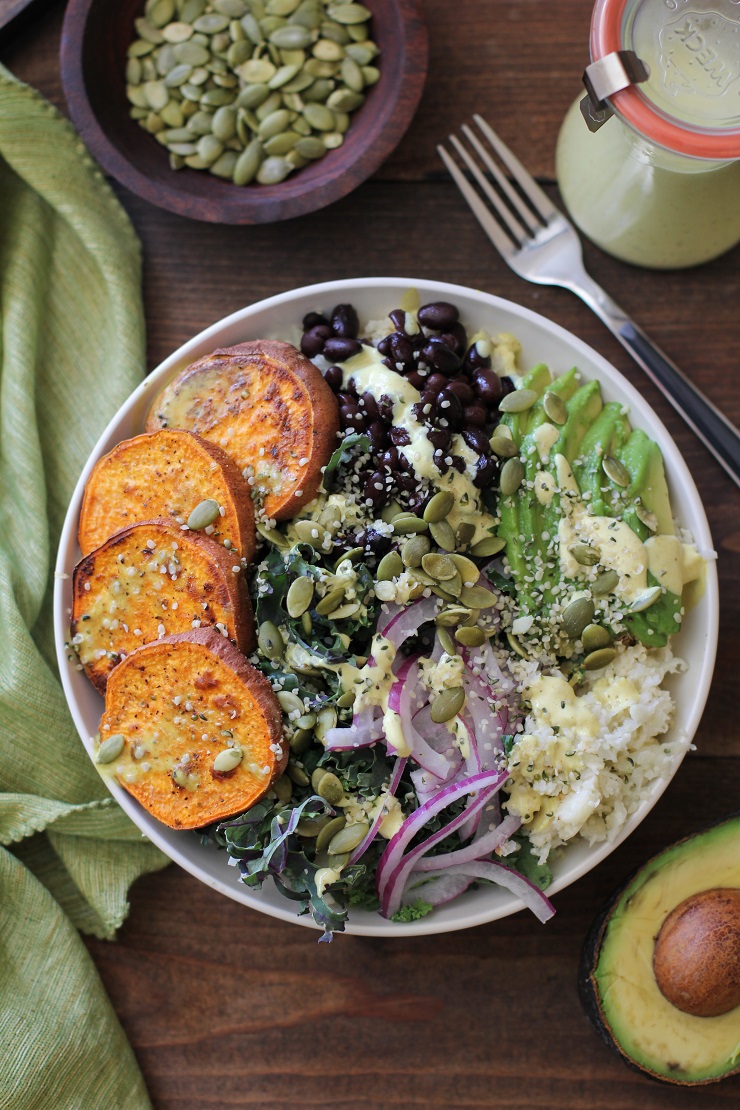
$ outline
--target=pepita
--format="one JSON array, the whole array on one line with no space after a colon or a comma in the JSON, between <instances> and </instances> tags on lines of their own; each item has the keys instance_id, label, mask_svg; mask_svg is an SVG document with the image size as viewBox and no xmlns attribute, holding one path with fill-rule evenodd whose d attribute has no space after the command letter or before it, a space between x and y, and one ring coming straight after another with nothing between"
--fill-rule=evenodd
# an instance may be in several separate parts
<instances>
[{"instance_id":1,"label":"pepita","mask_svg":"<svg viewBox=\"0 0 740 1110\"><path fill-rule=\"evenodd\" d=\"M322 852L326 850L329 844L335 835L345 827L347 818L343 815L338 815L330 820L325 824L317 835L315 848L317 852Z\"/></svg>"},{"instance_id":2,"label":"pepita","mask_svg":"<svg viewBox=\"0 0 740 1110\"><path fill-rule=\"evenodd\" d=\"M507 413L518 413L529 410L538 399L538 395L536 391L529 389L517 389L503 397L499 403L499 411Z\"/></svg>"},{"instance_id":3,"label":"pepita","mask_svg":"<svg viewBox=\"0 0 740 1110\"><path fill-rule=\"evenodd\" d=\"M438 581L445 582L446 580L453 579L458 572L456 566L448 556L438 553L430 553L423 556L421 563L424 570L433 578Z\"/></svg>"},{"instance_id":4,"label":"pepita","mask_svg":"<svg viewBox=\"0 0 740 1110\"><path fill-rule=\"evenodd\" d=\"M500 537L490 536L479 541L471 547L471 554L480 558L484 558L494 556L504 550L506 544L506 540Z\"/></svg>"},{"instance_id":5,"label":"pepita","mask_svg":"<svg viewBox=\"0 0 740 1110\"><path fill-rule=\"evenodd\" d=\"M445 723L459 714L465 702L465 692L463 686L442 689L431 702L430 716L432 721L436 723Z\"/></svg>"},{"instance_id":6,"label":"pepita","mask_svg":"<svg viewBox=\"0 0 740 1110\"><path fill-rule=\"evenodd\" d=\"M220 773L227 773L235 769L242 762L243 756L243 750L239 747L228 747L218 753L214 760L213 767L213 771Z\"/></svg>"},{"instance_id":7,"label":"pepita","mask_svg":"<svg viewBox=\"0 0 740 1110\"><path fill-rule=\"evenodd\" d=\"M310 613L306 611L301 616L301 624L304 634L308 636L312 633L313 623Z\"/></svg>"},{"instance_id":8,"label":"pepita","mask_svg":"<svg viewBox=\"0 0 740 1110\"><path fill-rule=\"evenodd\" d=\"M316 613L320 615L325 616L333 612L341 603L345 595L345 588L339 587L330 591L316 604L315 609Z\"/></svg>"},{"instance_id":9,"label":"pepita","mask_svg":"<svg viewBox=\"0 0 740 1110\"><path fill-rule=\"evenodd\" d=\"M344 792L341 781L336 775L331 772L326 772L322 777L316 789L318 794L331 805L337 805L344 799Z\"/></svg>"},{"instance_id":10,"label":"pepita","mask_svg":"<svg viewBox=\"0 0 740 1110\"><path fill-rule=\"evenodd\" d=\"M641 612L649 608L661 597L663 590L661 586L649 587L640 593L629 606L629 612L634 613Z\"/></svg>"},{"instance_id":11,"label":"pepita","mask_svg":"<svg viewBox=\"0 0 740 1110\"><path fill-rule=\"evenodd\" d=\"M610 455L605 455L602 460L602 467L607 477L615 484L625 489L630 483L630 474L626 467L617 459Z\"/></svg>"},{"instance_id":12,"label":"pepita","mask_svg":"<svg viewBox=\"0 0 740 1110\"><path fill-rule=\"evenodd\" d=\"M394 533L400 535L404 535L425 532L429 530L430 526L428 522L410 513L400 513L392 522Z\"/></svg>"},{"instance_id":13,"label":"pepita","mask_svg":"<svg viewBox=\"0 0 740 1110\"><path fill-rule=\"evenodd\" d=\"M286 608L290 617L298 619L310 606L314 592L314 583L311 577L301 577L294 580L287 591L286 600Z\"/></svg>"},{"instance_id":14,"label":"pepita","mask_svg":"<svg viewBox=\"0 0 740 1110\"><path fill-rule=\"evenodd\" d=\"M590 592L595 597L601 597L613 592L619 583L619 575L615 570L611 569L599 575L590 585Z\"/></svg>"},{"instance_id":15,"label":"pepita","mask_svg":"<svg viewBox=\"0 0 740 1110\"><path fill-rule=\"evenodd\" d=\"M339 708L351 708L355 702L357 694L355 690L348 690L339 696L336 703Z\"/></svg>"},{"instance_id":16,"label":"pepita","mask_svg":"<svg viewBox=\"0 0 740 1110\"><path fill-rule=\"evenodd\" d=\"M401 548L401 559L404 567L415 568L421 565L425 556L430 552L430 542L427 536L418 534L412 536L404 542Z\"/></svg>"},{"instance_id":17,"label":"pepita","mask_svg":"<svg viewBox=\"0 0 740 1110\"><path fill-rule=\"evenodd\" d=\"M124 734L113 734L100 743L95 756L96 763L101 764L111 763L119 757L123 750L125 739Z\"/></svg>"},{"instance_id":18,"label":"pepita","mask_svg":"<svg viewBox=\"0 0 740 1110\"><path fill-rule=\"evenodd\" d=\"M449 557L457 569L461 577L461 585L472 586L476 584L480 576L480 571L477 565L471 559L456 553L452 553Z\"/></svg>"},{"instance_id":19,"label":"pepita","mask_svg":"<svg viewBox=\"0 0 740 1110\"><path fill-rule=\"evenodd\" d=\"M454 495L448 491L438 491L430 500L424 510L423 519L430 523L437 523L447 518L455 503Z\"/></svg>"},{"instance_id":20,"label":"pepita","mask_svg":"<svg viewBox=\"0 0 740 1110\"><path fill-rule=\"evenodd\" d=\"M310 781L309 777L303 768L299 766L290 759L286 772L291 781L297 785L305 787L309 785Z\"/></svg>"},{"instance_id":21,"label":"pepita","mask_svg":"<svg viewBox=\"0 0 740 1110\"><path fill-rule=\"evenodd\" d=\"M260 626L258 634L258 644L260 652L267 658L273 660L277 660L283 657L285 648L285 643L278 627L272 621L265 621Z\"/></svg>"},{"instance_id":22,"label":"pepita","mask_svg":"<svg viewBox=\"0 0 740 1110\"><path fill-rule=\"evenodd\" d=\"M325 733L336 726L337 722L337 713L333 706L325 706L317 712L317 722L315 728L315 735L319 740L323 740Z\"/></svg>"},{"instance_id":23,"label":"pepita","mask_svg":"<svg viewBox=\"0 0 740 1110\"><path fill-rule=\"evenodd\" d=\"M566 406L561 397L557 394L549 390L545 392L543 399L543 408L549 420L558 425L565 425L568 415Z\"/></svg>"},{"instance_id":24,"label":"pepita","mask_svg":"<svg viewBox=\"0 0 740 1110\"><path fill-rule=\"evenodd\" d=\"M433 522L428 525L430 533L435 542L443 551L450 552L454 551L456 544L455 535L452 527L447 520L442 520Z\"/></svg>"},{"instance_id":25,"label":"pepita","mask_svg":"<svg viewBox=\"0 0 740 1110\"><path fill-rule=\"evenodd\" d=\"M607 646L611 640L610 632L602 626L595 624L588 624L582 631L581 638L584 649L587 653L594 651Z\"/></svg>"},{"instance_id":26,"label":"pepita","mask_svg":"<svg viewBox=\"0 0 740 1110\"><path fill-rule=\"evenodd\" d=\"M465 548L471 541L474 538L476 529L472 523L466 522L461 522L458 526L455 534L456 544L456 548Z\"/></svg>"},{"instance_id":27,"label":"pepita","mask_svg":"<svg viewBox=\"0 0 740 1110\"><path fill-rule=\"evenodd\" d=\"M494 433L490 441L491 451L500 458L511 458L515 456L519 453L519 448L510 437Z\"/></svg>"},{"instance_id":28,"label":"pepita","mask_svg":"<svg viewBox=\"0 0 740 1110\"><path fill-rule=\"evenodd\" d=\"M588 597L579 597L570 602L563 611L561 618L561 628L564 634L571 640L579 639L585 627L593 621L595 610L593 601Z\"/></svg>"},{"instance_id":29,"label":"pepita","mask_svg":"<svg viewBox=\"0 0 740 1110\"><path fill-rule=\"evenodd\" d=\"M487 639L485 632L480 627L474 626L464 626L457 629L455 636L460 643L467 647L477 647L482 645Z\"/></svg>"},{"instance_id":30,"label":"pepita","mask_svg":"<svg viewBox=\"0 0 740 1110\"><path fill-rule=\"evenodd\" d=\"M515 456L507 459L501 468L499 481L500 491L503 496L511 496L517 492L521 485L524 478L524 466L519 457ZM507 396L513 396L516 394L510 394Z\"/></svg>"},{"instance_id":31,"label":"pepita","mask_svg":"<svg viewBox=\"0 0 740 1110\"><path fill-rule=\"evenodd\" d=\"M359 822L351 825L346 825L333 836L326 849L329 853L335 855L351 852L358 847L369 831L369 825L365 822Z\"/></svg>"},{"instance_id":32,"label":"pepita","mask_svg":"<svg viewBox=\"0 0 740 1110\"><path fill-rule=\"evenodd\" d=\"M295 727L302 729L312 729L315 727L317 720L316 714L312 712L302 714L295 722Z\"/></svg>"},{"instance_id":33,"label":"pepita","mask_svg":"<svg viewBox=\"0 0 740 1110\"><path fill-rule=\"evenodd\" d=\"M460 599L463 605L469 608L483 609L496 606L496 598L494 594L484 587L478 586L463 586L460 595Z\"/></svg>"},{"instance_id":34,"label":"pepita","mask_svg":"<svg viewBox=\"0 0 740 1110\"><path fill-rule=\"evenodd\" d=\"M437 637L444 651L449 655L455 655L456 651L455 642L449 627L445 625L438 624L437 629Z\"/></svg>"},{"instance_id":35,"label":"pepita","mask_svg":"<svg viewBox=\"0 0 740 1110\"><path fill-rule=\"evenodd\" d=\"M437 626L449 627L459 624L464 623L474 610L468 608L457 606L452 606L439 613L435 619Z\"/></svg>"},{"instance_id":36,"label":"pepita","mask_svg":"<svg viewBox=\"0 0 740 1110\"><path fill-rule=\"evenodd\" d=\"M600 551L586 543L578 542L568 546L569 552L580 565L587 566L593 566L599 563L600 555Z\"/></svg>"},{"instance_id":37,"label":"pepita","mask_svg":"<svg viewBox=\"0 0 740 1110\"><path fill-rule=\"evenodd\" d=\"M187 525L189 529L194 531L203 529L214 523L219 517L219 504L216 500L208 498L200 502L191 512L187 520Z\"/></svg>"},{"instance_id":38,"label":"pepita","mask_svg":"<svg viewBox=\"0 0 740 1110\"><path fill-rule=\"evenodd\" d=\"M288 776L284 774L278 778L272 787L279 801L283 804L287 804L290 800L292 793L292 784Z\"/></svg>"},{"instance_id":39,"label":"pepita","mask_svg":"<svg viewBox=\"0 0 740 1110\"><path fill-rule=\"evenodd\" d=\"M292 735L289 740L290 751L297 755L302 755L311 745L313 738L312 731L307 729L297 729Z\"/></svg>"},{"instance_id":40,"label":"pepita","mask_svg":"<svg viewBox=\"0 0 740 1110\"><path fill-rule=\"evenodd\" d=\"M652 532L657 532L658 526L658 520L656 515L647 509L639 502L634 505L634 513L642 523Z\"/></svg>"},{"instance_id":41,"label":"pepita","mask_svg":"<svg viewBox=\"0 0 740 1110\"><path fill-rule=\"evenodd\" d=\"M604 668L615 659L617 653L615 649L611 647L605 647L588 654L583 661L583 667L587 670L596 670Z\"/></svg>"},{"instance_id":42,"label":"pepita","mask_svg":"<svg viewBox=\"0 0 740 1110\"><path fill-rule=\"evenodd\" d=\"M318 791L318 787L321 780L327 773L329 773L327 769L319 765L313 772L311 776L311 785L314 791Z\"/></svg>"},{"instance_id":43,"label":"pepita","mask_svg":"<svg viewBox=\"0 0 740 1110\"><path fill-rule=\"evenodd\" d=\"M506 637L509 645L515 654L526 660L530 660L530 655L525 649L515 634L507 630Z\"/></svg>"},{"instance_id":44,"label":"pepita","mask_svg":"<svg viewBox=\"0 0 740 1110\"><path fill-rule=\"evenodd\" d=\"M276 695L279 704L284 713L288 714L295 713L303 716L304 710L304 705L302 699L292 691L280 690Z\"/></svg>"}]
</instances>

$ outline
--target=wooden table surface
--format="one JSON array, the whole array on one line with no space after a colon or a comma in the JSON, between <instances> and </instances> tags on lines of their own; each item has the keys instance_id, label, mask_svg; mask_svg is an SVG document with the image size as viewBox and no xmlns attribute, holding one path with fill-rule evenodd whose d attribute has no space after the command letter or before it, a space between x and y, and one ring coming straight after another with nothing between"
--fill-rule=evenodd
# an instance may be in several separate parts
<instances>
[{"instance_id":1,"label":"wooden table surface","mask_svg":"<svg viewBox=\"0 0 740 1110\"><path fill-rule=\"evenodd\" d=\"M332 945L317 945L311 932L259 915L211 891L175 866L137 882L131 892L131 912L116 944L88 940L88 946L132 1044L158 1110L222 1110L240 1105L274 1110L537 1107L682 1108L740 1105L740 1079L689 1091L653 1084L625 1068L599 1041L581 1011L576 992L576 970L583 937L602 901L631 869L667 843L738 807L740 716L737 710L740 613L740 499L738 491L593 314L568 292L529 285L512 274L489 245L438 162L434 145L473 111L482 111L555 196L553 157L559 120L577 92L586 54L591 0L426 0L431 49L427 90L410 131L378 176L329 209L280 225L234 228L189 222L118 191L143 241L150 367L203 327L256 299L305 283L365 275L409 275L458 282L508 297L544 314L590 343L637 385L673 433L703 496L719 558L722 598L720 644L714 684L695 745L661 801L630 839L587 877L554 898L558 915L544 928L526 913L460 933L391 941L339 935ZM740 298L737 250L694 271L655 273L623 265L586 244L586 261L593 275L736 423L740 423L737 308ZM20 38L0 48L1 60L64 110L57 56L63 6L57 3Z\"/></svg>"}]
</instances>

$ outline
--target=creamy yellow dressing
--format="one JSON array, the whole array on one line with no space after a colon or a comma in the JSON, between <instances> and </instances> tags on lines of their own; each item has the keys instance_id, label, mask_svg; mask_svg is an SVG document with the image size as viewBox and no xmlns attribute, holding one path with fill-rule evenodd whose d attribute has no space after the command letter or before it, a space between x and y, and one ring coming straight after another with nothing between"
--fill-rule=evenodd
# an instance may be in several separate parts
<instances>
[{"instance_id":1,"label":"creamy yellow dressing","mask_svg":"<svg viewBox=\"0 0 740 1110\"><path fill-rule=\"evenodd\" d=\"M566 504L567 515L562 516L559 523L560 559L562 576L570 578L580 577L583 573L583 568L569 551L569 546L579 541L588 543L600 551L600 566L618 572L619 582L614 591L617 597L628 603L634 601L647 586L647 554L643 543L627 523L610 517L590 515L585 504L579 501Z\"/></svg>"},{"instance_id":2,"label":"creamy yellow dressing","mask_svg":"<svg viewBox=\"0 0 740 1110\"><path fill-rule=\"evenodd\" d=\"M533 434L533 438L536 445L541 463L544 464L549 460L550 453L552 448L559 438L560 429L555 425L548 422L539 426Z\"/></svg>"}]
</instances>

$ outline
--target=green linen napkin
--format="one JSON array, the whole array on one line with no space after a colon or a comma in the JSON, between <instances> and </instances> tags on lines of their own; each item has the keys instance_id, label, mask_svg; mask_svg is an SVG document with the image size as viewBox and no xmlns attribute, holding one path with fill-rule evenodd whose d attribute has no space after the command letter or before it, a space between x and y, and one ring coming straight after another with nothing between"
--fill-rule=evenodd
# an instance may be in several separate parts
<instances>
[{"instance_id":1,"label":"green linen napkin","mask_svg":"<svg viewBox=\"0 0 740 1110\"><path fill-rule=\"evenodd\" d=\"M0 1108L18 1110L142 1110L150 1105L136 1062L76 928L111 940L127 914L127 889L136 876L166 865L166 857L146 841L112 799L84 751L70 717L56 671L51 610L53 561L67 505L81 470L104 425L143 376L144 340L139 243L128 219L70 124L49 104L0 66L0 681Z\"/></svg>"}]
</instances>

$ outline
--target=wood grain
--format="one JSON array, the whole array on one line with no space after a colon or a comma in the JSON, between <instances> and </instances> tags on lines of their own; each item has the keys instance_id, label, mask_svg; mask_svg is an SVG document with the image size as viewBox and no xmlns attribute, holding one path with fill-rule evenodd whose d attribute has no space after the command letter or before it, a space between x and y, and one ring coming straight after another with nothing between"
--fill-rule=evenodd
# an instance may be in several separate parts
<instances>
[{"instance_id":1,"label":"wood grain","mask_svg":"<svg viewBox=\"0 0 740 1110\"><path fill-rule=\"evenodd\" d=\"M318 945L309 931L263 917L212 892L175 867L135 884L129 918L116 945L90 940L89 947L140 1061L157 1110L222 1110L243 1105L274 1110L497 1110L501 1108L716 1108L740 1104L740 1079L693 1091L673 1091L633 1075L603 1047L583 1016L576 995L576 968L583 937L600 904L630 870L666 844L737 806L740 793L740 727L736 701L740 643L740 494L594 315L570 293L522 283L492 250L438 162L434 145L474 110L482 111L541 179L552 182L555 138L562 113L580 89L592 0L523 0L501 5L479 0L426 0L431 59L425 95L410 131L376 177L328 209L280 225L234 228L193 223L118 191L144 243L149 368L207 324L263 296L312 281L364 275L404 275L455 281L506 296L548 316L592 344L640 389L667 425L687 459L703 497L719 557L722 609L718 669L695 745L663 798L633 836L589 876L554 898L558 913L546 928L524 914L462 933L395 942L341 936L331 945ZM623 265L586 244L586 262L591 273L734 421L740 423L737 307L740 297L737 251L694 271L655 273ZM56 55L63 4L1 54L4 62L63 108Z\"/></svg>"}]
</instances>

